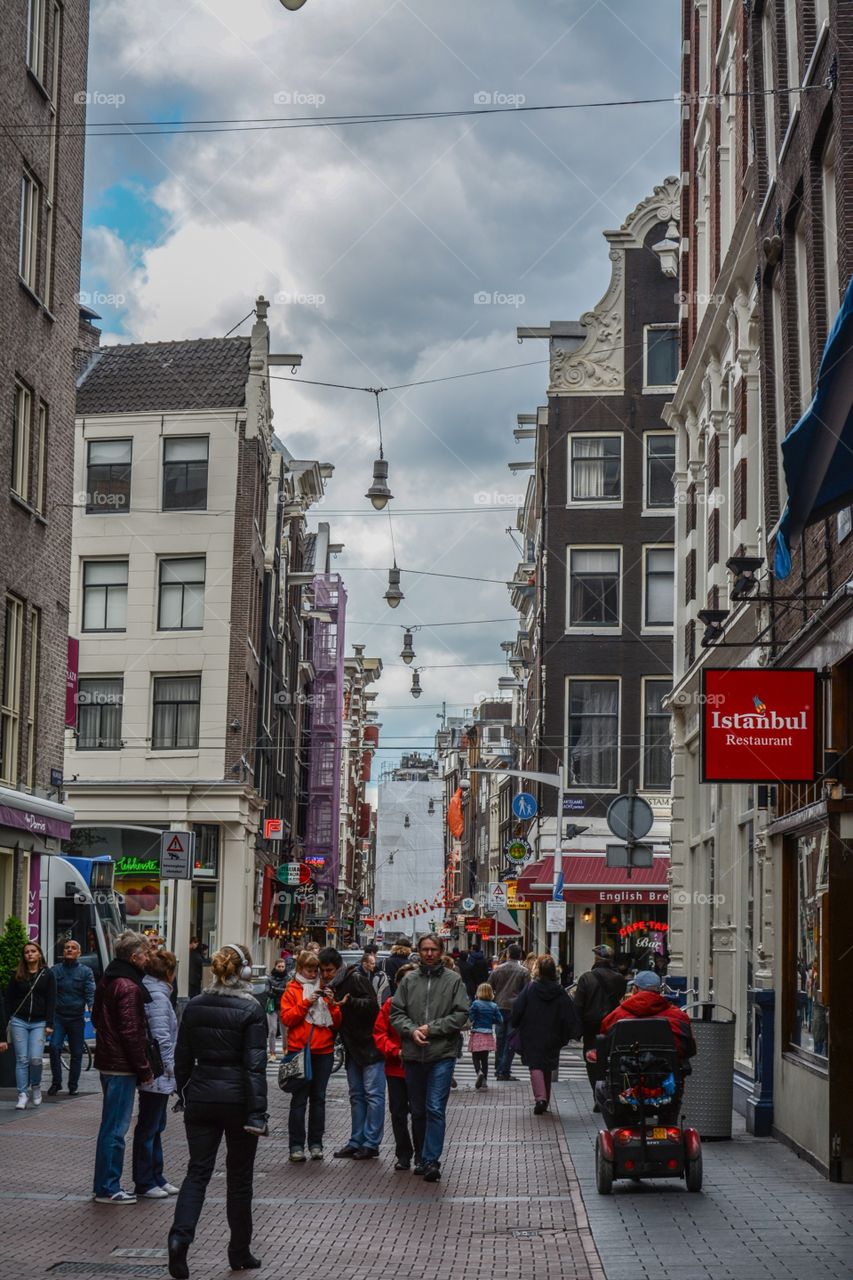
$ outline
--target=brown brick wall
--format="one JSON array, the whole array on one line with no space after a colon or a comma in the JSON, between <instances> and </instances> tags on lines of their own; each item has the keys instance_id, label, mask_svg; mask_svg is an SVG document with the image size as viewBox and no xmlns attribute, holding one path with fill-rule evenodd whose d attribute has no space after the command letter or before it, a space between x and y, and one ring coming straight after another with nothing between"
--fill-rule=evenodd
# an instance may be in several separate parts
<instances>
[{"instance_id":1,"label":"brown brick wall","mask_svg":"<svg viewBox=\"0 0 853 1280\"><path fill-rule=\"evenodd\" d=\"M64 0L64 28L58 84L50 88L62 123L73 127L57 137L54 233L54 282L50 312L18 282L20 182L24 166L46 188L49 162L48 127L52 118L49 97L28 72L25 63L27 5L24 0L0 0L0 118L30 127L0 136L0 379L0 608L10 591L41 612L41 654L39 662L35 785L49 789L51 767L62 768L68 618L75 393L74 350L77 337L82 206L84 102L74 100L86 87L89 4L84 0ZM16 374L48 405L50 419L47 458L47 485L44 517L35 515L11 498L13 397ZM18 777L24 774L28 746L26 738L26 692L29 680L30 636L26 636L23 716ZM46 220L43 206L39 230L40 289L45 267ZM0 671L4 663L4 628L0 625Z\"/></svg>"}]
</instances>

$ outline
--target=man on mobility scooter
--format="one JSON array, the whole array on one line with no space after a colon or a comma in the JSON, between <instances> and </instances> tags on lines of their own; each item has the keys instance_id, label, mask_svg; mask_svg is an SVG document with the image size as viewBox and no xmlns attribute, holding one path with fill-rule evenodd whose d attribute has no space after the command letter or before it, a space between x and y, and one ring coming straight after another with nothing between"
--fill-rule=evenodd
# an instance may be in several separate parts
<instances>
[{"instance_id":1,"label":"man on mobility scooter","mask_svg":"<svg viewBox=\"0 0 853 1280\"><path fill-rule=\"evenodd\" d=\"M688 1059L697 1053L688 1015L660 995L660 976L648 970L637 974L623 1003L603 1020L595 1048L587 1054L597 1070L596 1097L607 1127L599 1132L596 1143L596 1183L599 1193L610 1194L614 1178L684 1177L689 1191L699 1191L703 1180L700 1138L695 1128L680 1128L679 1115L685 1076L690 1070Z\"/></svg>"}]
</instances>

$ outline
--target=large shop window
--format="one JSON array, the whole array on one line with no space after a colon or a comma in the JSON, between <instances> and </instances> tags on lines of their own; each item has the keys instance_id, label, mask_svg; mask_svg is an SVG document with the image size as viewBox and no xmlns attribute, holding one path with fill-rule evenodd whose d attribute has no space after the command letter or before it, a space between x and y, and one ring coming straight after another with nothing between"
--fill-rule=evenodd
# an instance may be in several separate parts
<instances>
[{"instance_id":1,"label":"large shop window","mask_svg":"<svg viewBox=\"0 0 853 1280\"><path fill-rule=\"evenodd\" d=\"M601 435L588 436L570 435L569 440L571 481L570 486L571 502L593 504L619 502L622 496L621 474L622 470L622 435Z\"/></svg>"},{"instance_id":2,"label":"large shop window","mask_svg":"<svg viewBox=\"0 0 853 1280\"><path fill-rule=\"evenodd\" d=\"M164 440L163 467L163 510L207 510L209 439L205 436L190 437L169 437Z\"/></svg>"},{"instance_id":3,"label":"large shop window","mask_svg":"<svg viewBox=\"0 0 853 1280\"><path fill-rule=\"evenodd\" d=\"M828 873L829 831L825 831L795 838L796 970L794 977L795 1000L792 1044L823 1058L828 1058L829 1034L829 1002Z\"/></svg>"},{"instance_id":4,"label":"large shop window","mask_svg":"<svg viewBox=\"0 0 853 1280\"><path fill-rule=\"evenodd\" d=\"M118 750L122 747L121 734L123 691L123 678L80 678L77 697L78 715L78 727L77 750Z\"/></svg>"},{"instance_id":5,"label":"large shop window","mask_svg":"<svg viewBox=\"0 0 853 1280\"><path fill-rule=\"evenodd\" d=\"M645 679L643 683L643 732L642 787L647 790L669 790L671 778L670 714L663 706L663 701L671 686L671 680Z\"/></svg>"},{"instance_id":6,"label":"large shop window","mask_svg":"<svg viewBox=\"0 0 853 1280\"><path fill-rule=\"evenodd\" d=\"M618 785L619 699L619 681L615 679L596 679L570 678L568 682L568 783L572 786L593 786L612 789Z\"/></svg>"},{"instance_id":7,"label":"large shop window","mask_svg":"<svg viewBox=\"0 0 853 1280\"><path fill-rule=\"evenodd\" d=\"M159 677L154 679L152 749L159 750L196 749L199 744L200 687L201 676Z\"/></svg>"},{"instance_id":8,"label":"large shop window","mask_svg":"<svg viewBox=\"0 0 853 1280\"><path fill-rule=\"evenodd\" d=\"M619 548L592 549L571 548L569 552L570 587L569 594L569 627L587 629L614 628L620 625L620 564L621 552Z\"/></svg>"}]
</instances>

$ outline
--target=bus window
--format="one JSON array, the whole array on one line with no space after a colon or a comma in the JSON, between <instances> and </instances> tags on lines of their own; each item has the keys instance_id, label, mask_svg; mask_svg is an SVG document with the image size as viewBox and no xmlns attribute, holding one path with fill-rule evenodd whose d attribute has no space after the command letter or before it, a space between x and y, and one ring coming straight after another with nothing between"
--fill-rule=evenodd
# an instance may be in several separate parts
<instances>
[{"instance_id":1,"label":"bus window","mask_svg":"<svg viewBox=\"0 0 853 1280\"><path fill-rule=\"evenodd\" d=\"M76 901L73 896L56 896L54 900L53 923L53 933L47 958L49 965L62 962L64 943L72 938L81 946L82 958L85 963L92 964L91 953L97 958L97 946L89 946L92 930L92 908L89 904Z\"/></svg>"}]
</instances>

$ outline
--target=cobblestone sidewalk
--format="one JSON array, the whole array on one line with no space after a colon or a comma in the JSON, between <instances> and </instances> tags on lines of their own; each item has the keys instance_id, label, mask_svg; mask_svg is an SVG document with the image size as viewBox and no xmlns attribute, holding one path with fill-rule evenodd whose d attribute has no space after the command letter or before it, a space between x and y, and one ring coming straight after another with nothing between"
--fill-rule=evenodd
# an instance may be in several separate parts
<instances>
[{"instance_id":1,"label":"cobblestone sidewalk","mask_svg":"<svg viewBox=\"0 0 853 1280\"><path fill-rule=\"evenodd\" d=\"M311 1280L403 1280L451 1273L469 1280L604 1280L582 1210L578 1187L557 1116L533 1117L526 1084L494 1084L481 1094L464 1087L451 1094L443 1179L432 1187L408 1174L394 1171L389 1122L380 1161L364 1163L331 1160L296 1166L287 1164L286 1103L270 1076L272 1137L260 1143L255 1185L255 1248L266 1264L260 1274L299 1275ZM38 1112L4 1113L0 1130L0 1277L19 1280L68 1275L94 1280L167 1276L164 1244L172 1213L168 1202L152 1201L119 1208L95 1205L90 1198L94 1141L99 1115L99 1096L91 1094L46 1101ZM220 1159L190 1258L192 1279L216 1280L229 1275L226 1259L227 1231L224 1210L224 1162ZM327 1153L343 1144L349 1133L345 1080L334 1076L329 1092ZM170 1115L165 1138L167 1176L180 1183L186 1152L180 1118ZM129 1181L129 1151L124 1182Z\"/></svg>"},{"instance_id":2,"label":"cobblestone sidewalk","mask_svg":"<svg viewBox=\"0 0 853 1280\"><path fill-rule=\"evenodd\" d=\"M829 1183L808 1164L773 1139L755 1139L746 1134L740 1121L732 1141L703 1143L704 1181L702 1194L689 1194L682 1181L616 1182L612 1196L599 1196L595 1190L593 1149L600 1117L592 1113L590 1090L585 1081L556 1085L555 1092L573 1164L579 1178L588 1221L608 1280L849 1280L853 1273L853 1186Z\"/></svg>"}]
</instances>

